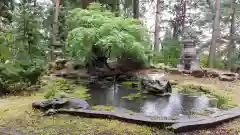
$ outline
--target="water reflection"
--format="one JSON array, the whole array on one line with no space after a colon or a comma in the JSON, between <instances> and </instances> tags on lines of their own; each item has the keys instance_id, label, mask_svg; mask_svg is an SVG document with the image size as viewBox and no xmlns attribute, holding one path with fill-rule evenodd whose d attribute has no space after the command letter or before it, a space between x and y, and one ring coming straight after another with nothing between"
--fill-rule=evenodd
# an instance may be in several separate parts
<instances>
[{"instance_id":1,"label":"water reflection","mask_svg":"<svg viewBox=\"0 0 240 135\"><path fill-rule=\"evenodd\" d=\"M207 96L203 95L204 96L197 97L197 98L194 103L194 106L197 106L197 108L194 108L196 109L192 111L197 112L198 112L204 109L205 107L206 109L209 105L209 98Z\"/></svg>"},{"instance_id":2,"label":"water reflection","mask_svg":"<svg viewBox=\"0 0 240 135\"><path fill-rule=\"evenodd\" d=\"M169 117L169 116L181 114L183 109L182 105L182 101L181 100L182 96L180 94L176 94L169 97L169 102L168 102L166 107L161 110L162 114L162 116L164 116Z\"/></svg>"},{"instance_id":3,"label":"water reflection","mask_svg":"<svg viewBox=\"0 0 240 135\"><path fill-rule=\"evenodd\" d=\"M199 111L207 107L209 107L209 101L207 97L205 96L196 97L183 95L179 94L174 94L170 96L160 97L151 95L147 95L147 99L136 98L132 100L128 100L121 97L123 97L133 93L137 93L140 91L132 89L126 88L125 88L119 85L115 85L117 86L110 86L107 88L92 88L89 92L90 96L91 94L91 98L88 102L92 105L110 105L112 106L124 108L136 112L141 112L148 116L164 116L168 117L170 116L184 114L184 112L188 111Z\"/></svg>"}]
</instances>

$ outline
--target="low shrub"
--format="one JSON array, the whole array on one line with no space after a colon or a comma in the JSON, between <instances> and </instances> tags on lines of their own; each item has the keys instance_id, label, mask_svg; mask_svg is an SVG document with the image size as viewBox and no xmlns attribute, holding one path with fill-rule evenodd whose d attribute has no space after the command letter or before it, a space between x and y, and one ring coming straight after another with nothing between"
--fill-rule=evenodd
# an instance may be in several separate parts
<instances>
[{"instance_id":1,"label":"low shrub","mask_svg":"<svg viewBox=\"0 0 240 135\"><path fill-rule=\"evenodd\" d=\"M163 48L161 52L157 53L156 52L152 58L153 60L154 65L155 64L159 63L163 63L167 66L173 67L177 67L178 62L179 64L180 51L181 47L180 49L180 43L178 41L174 40L164 40L162 44Z\"/></svg>"},{"instance_id":2,"label":"low shrub","mask_svg":"<svg viewBox=\"0 0 240 135\"><path fill-rule=\"evenodd\" d=\"M206 68L208 67L208 60L209 58L208 57L210 56L206 55L201 55L200 58L200 66ZM215 68L223 69L226 68L225 61L218 58L216 58L215 63Z\"/></svg>"},{"instance_id":3,"label":"low shrub","mask_svg":"<svg viewBox=\"0 0 240 135\"><path fill-rule=\"evenodd\" d=\"M19 62L15 62L13 63L9 63L5 64L1 63L0 66L0 93L5 94L11 94L23 91L24 90L32 85L34 85L38 83L40 77L43 70L40 66L33 65L32 63L26 63L24 64Z\"/></svg>"}]
</instances>

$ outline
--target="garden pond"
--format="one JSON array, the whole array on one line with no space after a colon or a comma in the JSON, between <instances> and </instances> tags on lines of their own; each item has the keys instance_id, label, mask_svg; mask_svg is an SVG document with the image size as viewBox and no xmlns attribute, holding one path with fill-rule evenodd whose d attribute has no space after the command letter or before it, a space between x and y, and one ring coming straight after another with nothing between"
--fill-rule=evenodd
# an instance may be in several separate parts
<instances>
[{"instance_id":1,"label":"garden pond","mask_svg":"<svg viewBox=\"0 0 240 135\"><path fill-rule=\"evenodd\" d=\"M90 89L88 92L91 97L87 102L92 106L102 105L105 106L111 106L119 108L123 108L131 111L135 113L143 113L144 115L154 117L154 116L161 117L185 116L189 116L190 113L198 113L203 112L206 110L214 110L215 106L206 95L197 96L193 96L177 93L179 92L174 92L168 95L164 95L148 94L142 90L127 87L123 85L119 84L104 85L98 84L100 85L91 85Z\"/></svg>"}]
</instances>

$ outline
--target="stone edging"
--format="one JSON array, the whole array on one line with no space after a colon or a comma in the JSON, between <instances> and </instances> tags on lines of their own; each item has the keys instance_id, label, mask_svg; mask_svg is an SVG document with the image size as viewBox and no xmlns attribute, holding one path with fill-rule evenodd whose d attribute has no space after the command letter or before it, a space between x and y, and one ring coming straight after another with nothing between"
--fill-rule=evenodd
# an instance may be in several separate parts
<instances>
[{"instance_id":1,"label":"stone edging","mask_svg":"<svg viewBox=\"0 0 240 135\"><path fill-rule=\"evenodd\" d=\"M140 114L134 114L122 113L106 111L86 110L80 109L76 110L62 109L57 110L58 113L63 114L68 114L76 116L81 116L93 118L103 118L114 119L123 121L131 123L142 124L154 126L172 126L172 129L176 132L183 132L200 129L206 128L210 128L215 127L225 121L233 119L240 116L240 108L233 108L235 109L231 109L224 111L218 112L208 116L203 116L198 118L194 118L181 120L167 120L151 119L151 117L144 116Z\"/></svg>"},{"instance_id":2,"label":"stone edging","mask_svg":"<svg viewBox=\"0 0 240 135\"><path fill-rule=\"evenodd\" d=\"M205 116L204 120L197 121L193 122L181 123L176 123L172 125L173 130L176 132L184 132L192 130L204 129L209 128L214 128L223 122L231 120L240 116L240 109L238 108L234 108L236 109L231 109L226 111L222 111L208 116Z\"/></svg>"}]
</instances>

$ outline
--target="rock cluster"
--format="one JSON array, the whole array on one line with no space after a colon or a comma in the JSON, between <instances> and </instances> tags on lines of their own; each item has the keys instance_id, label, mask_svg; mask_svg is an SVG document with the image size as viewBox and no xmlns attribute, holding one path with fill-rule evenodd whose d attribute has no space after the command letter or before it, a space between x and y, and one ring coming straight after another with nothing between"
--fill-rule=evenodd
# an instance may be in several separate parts
<instances>
[{"instance_id":1,"label":"rock cluster","mask_svg":"<svg viewBox=\"0 0 240 135\"><path fill-rule=\"evenodd\" d=\"M75 79L81 77L79 78L83 77L84 79L89 77L88 76L86 73L86 70L83 68L85 67L80 64L74 63L69 61L65 59L58 59L53 62L48 64L48 70L49 74L51 74L57 77L62 77L70 79Z\"/></svg>"},{"instance_id":2,"label":"rock cluster","mask_svg":"<svg viewBox=\"0 0 240 135\"><path fill-rule=\"evenodd\" d=\"M200 78L203 77L219 78L220 81L234 81L238 79L239 78L239 74L231 72L222 71L214 69L207 68L191 70L180 70L176 68L171 68L167 66L162 65L164 64L159 64L155 67L163 70L166 70L164 71L168 72L172 74L184 74L189 75Z\"/></svg>"}]
</instances>

